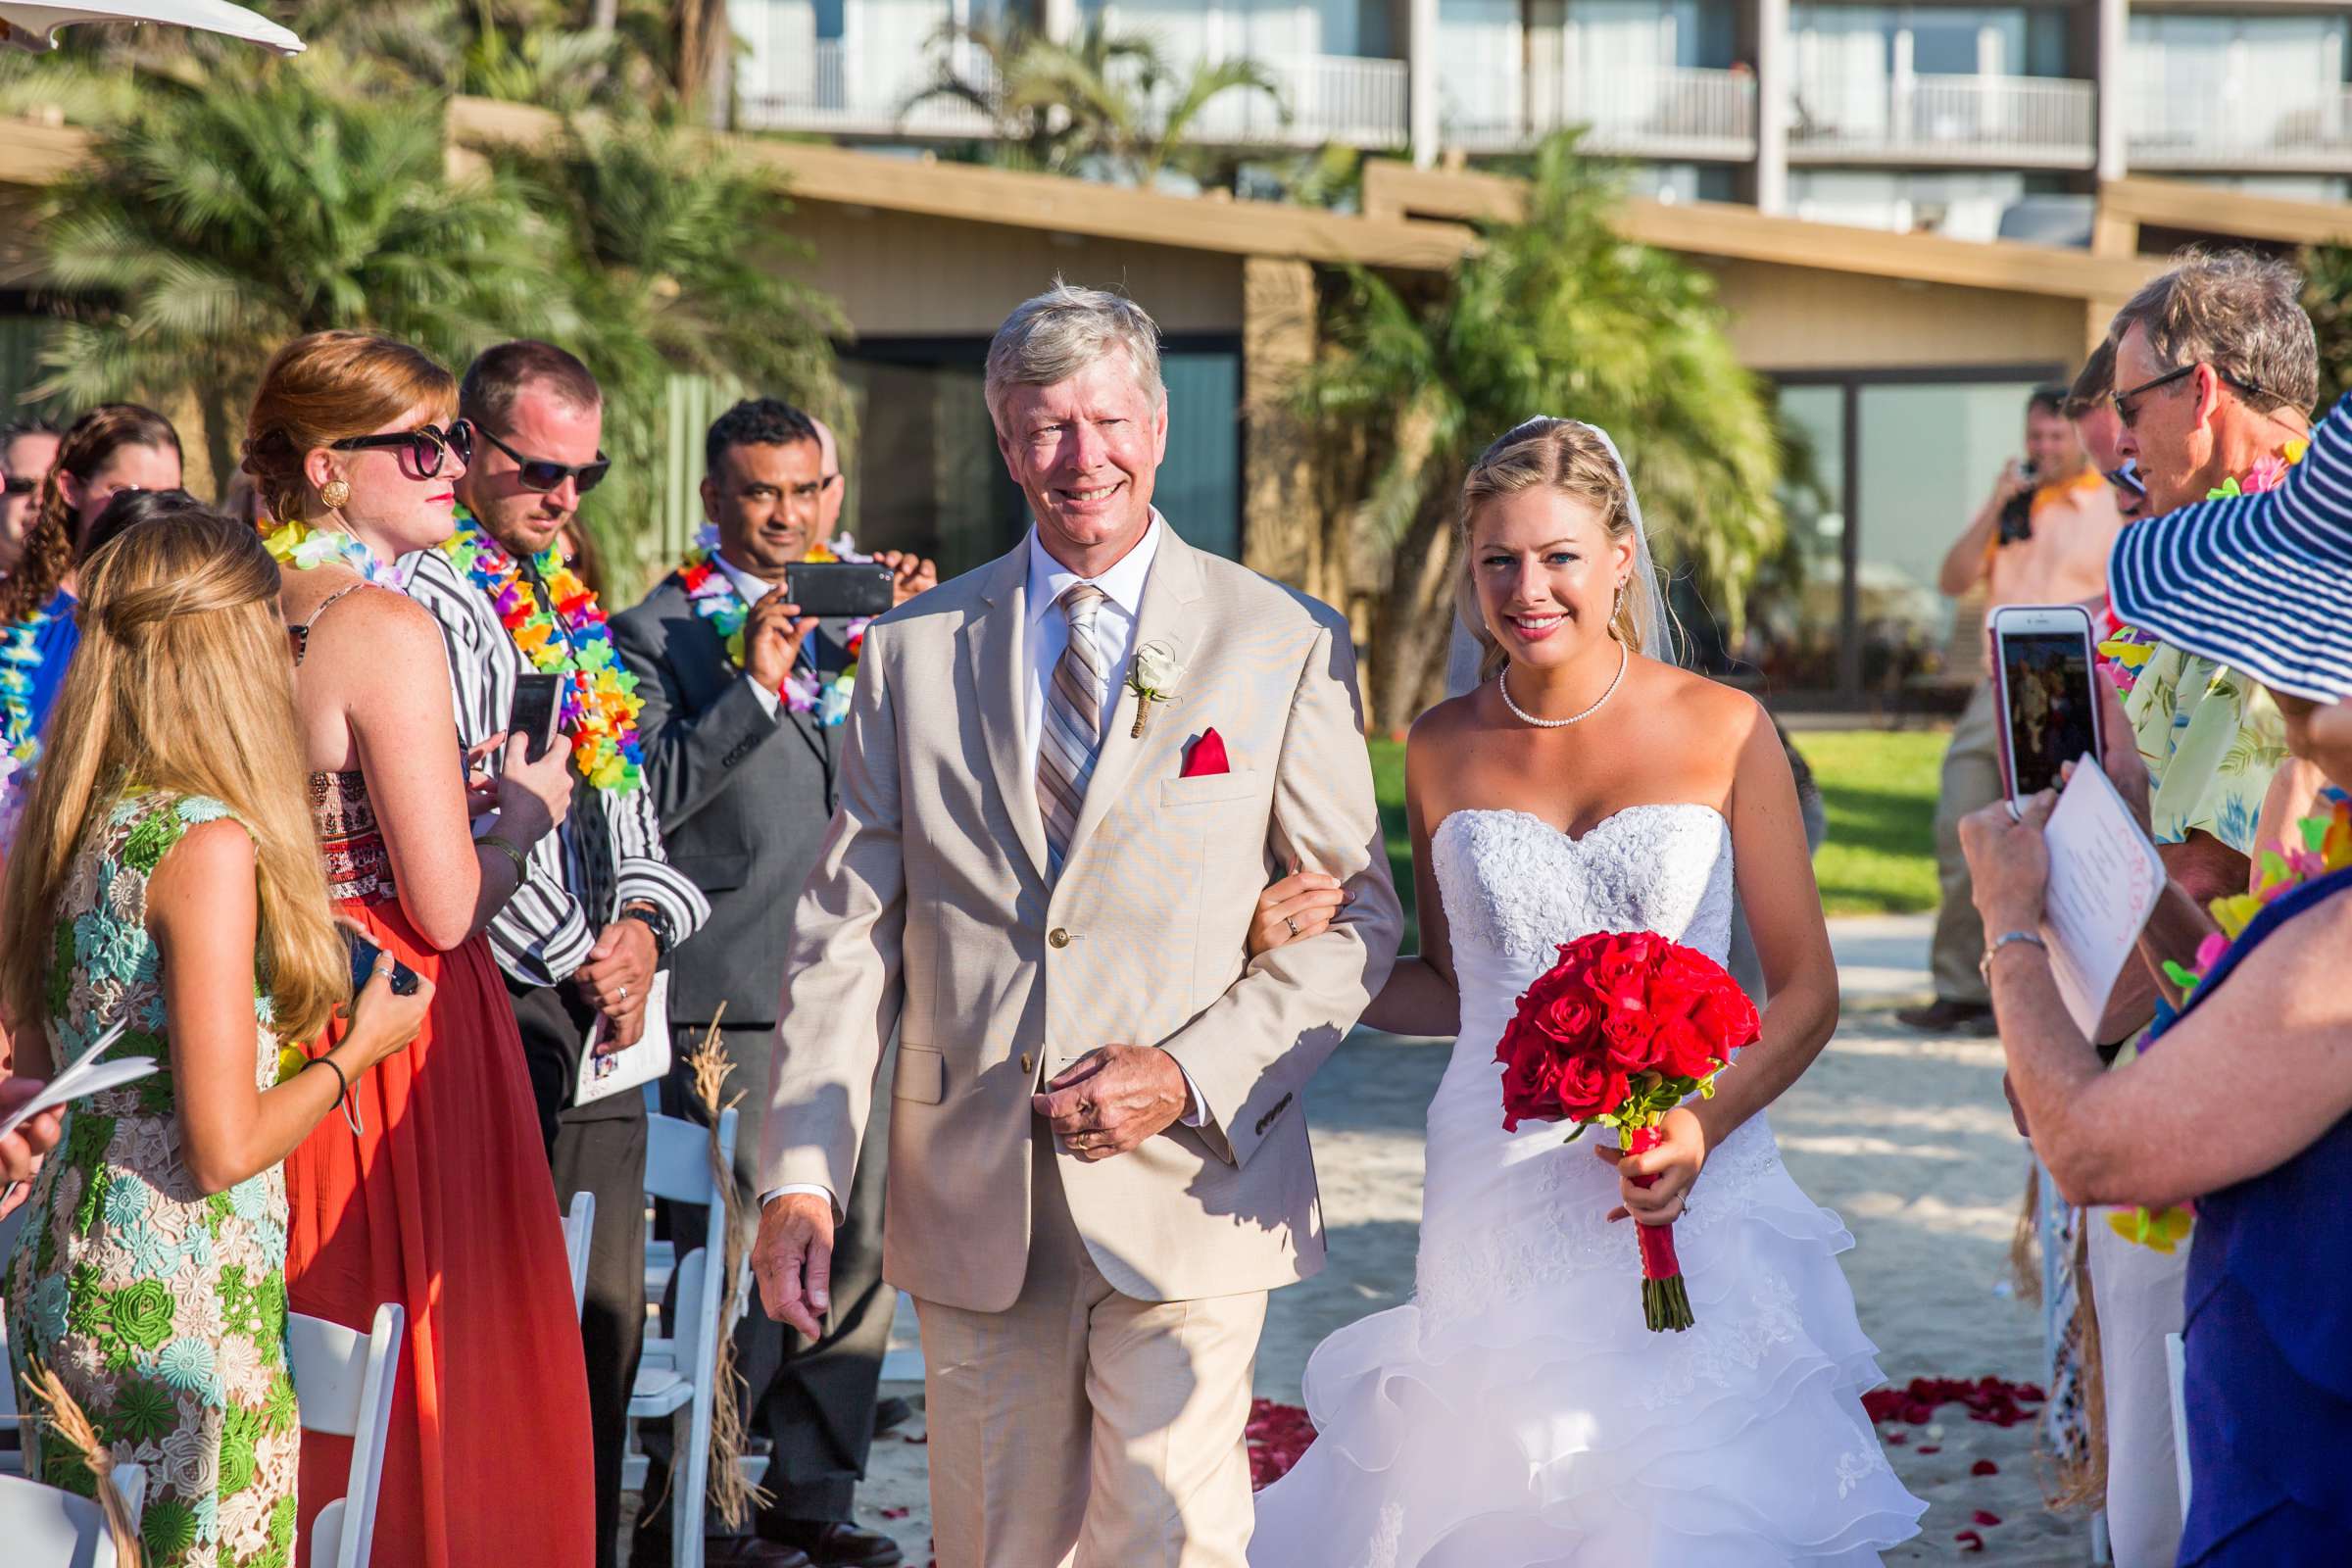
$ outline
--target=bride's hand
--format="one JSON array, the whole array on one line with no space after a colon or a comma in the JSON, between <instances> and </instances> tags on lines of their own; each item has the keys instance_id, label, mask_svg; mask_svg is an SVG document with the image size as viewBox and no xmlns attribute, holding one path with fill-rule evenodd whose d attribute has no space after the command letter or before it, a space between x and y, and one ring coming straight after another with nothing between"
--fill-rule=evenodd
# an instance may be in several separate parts
<instances>
[{"instance_id":1,"label":"bride's hand","mask_svg":"<svg viewBox=\"0 0 2352 1568\"><path fill-rule=\"evenodd\" d=\"M1318 871L1304 871L1295 867L1290 875L1270 885L1261 895L1248 936L1249 953L1253 957L1293 941L1313 937L1328 928L1339 910L1353 899L1336 878Z\"/></svg>"},{"instance_id":2,"label":"bride's hand","mask_svg":"<svg viewBox=\"0 0 2352 1568\"><path fill-rule=\"evenodd\" d=\"M1629 1155L1619 1149L1604 1145L1594 1147L1596 1155L1616 1165L1621 1185L1621 1205L1608 1213L1610 1222L1630 1217L1642 1224L1659 1225L1671 1223L1684 1212L1687 1198L1706 1160L1707 1139L1698 1118L1687 1108L1678 1107L1666 1113L1657 1126L1662 1140L1656 1147L1639 1155ZM1637 1177L1655 1176L1648 1188L1636 1185Z\"/></svg>"}]
</instances>

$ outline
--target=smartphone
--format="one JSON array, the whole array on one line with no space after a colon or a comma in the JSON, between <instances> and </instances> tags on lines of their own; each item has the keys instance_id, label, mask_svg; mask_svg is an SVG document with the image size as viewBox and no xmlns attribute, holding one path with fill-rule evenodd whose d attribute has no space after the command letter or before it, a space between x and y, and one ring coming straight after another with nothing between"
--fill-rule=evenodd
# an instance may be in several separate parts
<instances>
[{"instance_id":1,"label":"smartphone","mask_svg":"<svg viewBox=\"0 0 2352 1568\"><path fill-rule=\"evenodd\" d=\"M526 737L526 758L535 762L550 749L557 732L563 677L552 674L529 673L518 675L510 713L509 734Z\"/></svg>"},{"instance_id":2,"label":"smartphone","mask_svg":"<svg viewBox=\"0 0 2352 1568\"><path fill-rule=\"evenodd\" d=\"M2029 540L2032 536L2032 514L2035 489L2035 470L2033 464L2021 465L2019 472L2024 487L2004 505L1998 523L1998 542L2003 545Z\"/></svg>"},{"instance_id":3,"label":"smartphone","mask_svg":"<svg viewBox=\"0 0 2352 1568\"><path fill-rule=\"evenodd\" d=\"M2063 764L2100 756L2101 736L2091 622L2087 612L2079 605L2015 605L1996 608L1985 616L1992 656L2003 784L2010 799L2021 800L2057 785Z\"/></svg>"},{"instance_id":4,"label":"smartphone","mask_svg":"<svg viewBox=\"0 0 2352 1568\"><path fill-rule=\"evenodd\" d=\"M341 930L351 961L351 992L355 1000L371 978L382 950L374 944L346 927ZM412 969L396 959L388 979L391 990L398 995L412 995L416 991L417 977Z\"/></svg>"},{"instance_id":5,"label":"smartphone","mask_svg":"<svg viewBox=\"0 0 2352 1568\"><path fill-rule=\"evenodd\" d=\"M786 591L790 603L798 606L804 615L824 618L856 618L879 615L893 608L894 575L890 567L872 563L800 563L787 567Z\"/></svg>"}]
</instances>

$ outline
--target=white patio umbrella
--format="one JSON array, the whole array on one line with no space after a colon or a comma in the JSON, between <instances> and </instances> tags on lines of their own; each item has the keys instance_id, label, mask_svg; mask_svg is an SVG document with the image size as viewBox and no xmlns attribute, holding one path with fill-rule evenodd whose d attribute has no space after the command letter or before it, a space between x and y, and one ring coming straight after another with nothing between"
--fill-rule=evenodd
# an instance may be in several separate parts
<instances>
[{"instance_id":1,"label":"white patio umbrella","mask_svg":"<svg viewBox=\"0 0 2352 1568\"><path fill-rule=\"evenodd\" d=\"M0 0L0 46L12 46L35 53L56 48L56 30L75 23L136 23L174 25L216 32L257 43L287 57L301 52L306 46L294 32L246 8L220 0L87 0L68 5L25 4L15 0Z\"/></svg>"}]
</instances>

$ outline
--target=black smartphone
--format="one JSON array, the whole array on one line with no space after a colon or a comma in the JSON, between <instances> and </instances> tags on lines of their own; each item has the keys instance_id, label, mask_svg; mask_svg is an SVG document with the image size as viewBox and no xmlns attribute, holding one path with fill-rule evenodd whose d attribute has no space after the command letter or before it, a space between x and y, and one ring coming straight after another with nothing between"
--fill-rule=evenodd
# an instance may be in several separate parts
<instances>
[{"instance_id":1,"label":"black smartphone","mask_svg":"<svg viewBox=\"0 0 2352 1568\"><path fill-rule=\"evenodd\" d=\"M371 978L382 949L345 926L342 933L351 961L351 992L355 1000ZM417 977L412 969L395 959L389 979L390 987L395 994L407 996L416 993Z\"/></svg>"},{"instance_id":2,"label":"black smartphone","mask_svg":"<svg viewBox=\"0 0 2352 1568\"><path fill-rule=\"evenodd\" d=\"M2057 785L2063 764L2100 756L2101 737L2090 617L2080 606L2001 606L1986 616L1993 646L1999 715L2003 781L2010 799L2021 800Z\"/></svg>"},{"instance_id":3,"label":"black smartphone","mask_svg":"<svg viewBox=\"0 0 2352 1568\"><path fill-rule=\"evenodd\" d=\"M526 759L536 761L550 749L557 732L563 677L551 674L530 673L518 676L510 712L509 733L526 738Z\"/></svg>"},{"instance_id":4,"label":"black smartphone","mask_svg":"<svg viewBox=\"0 0 2352 1568\"><path fill-rule=\"evenodd\" d=\"M891 568L876 563L800 563L787 566L786 594L805 615L825 618L858 618L879 615L892 609L894 576Z\"/></svg>"},{"instance_id":5,"label":"black smartphone","mask_svg":"<svg viewBox=\"0 0 2352 1568\"><path fill-rule=\"evenodd\" d=\"M1998 522L1998 542L2003 545L2029 540L2032 536L2032 516L2035 486L2035 469L2032 464L2021 465L2020 473L2024 488L2004 504Z\"/></svg>"}]
</instances>

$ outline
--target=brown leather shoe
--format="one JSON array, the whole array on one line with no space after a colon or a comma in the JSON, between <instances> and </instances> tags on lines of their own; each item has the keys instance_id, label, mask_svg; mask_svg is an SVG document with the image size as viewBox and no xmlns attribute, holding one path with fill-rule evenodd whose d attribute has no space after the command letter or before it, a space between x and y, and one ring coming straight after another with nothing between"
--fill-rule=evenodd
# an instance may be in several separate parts
<instances>
[{"instance_id":1,"label":"brown leather shoe","mask_svg":"<svg viewBox=\"0 0 2352 1568\"><path fill-rule=\"evenodd\" d=\"M906 1558L892 1538L844 1522L773 1520L761 1522L762 1537L801 1549L814 1568L902 1568Z\"/></svg>"}]
</instances>

